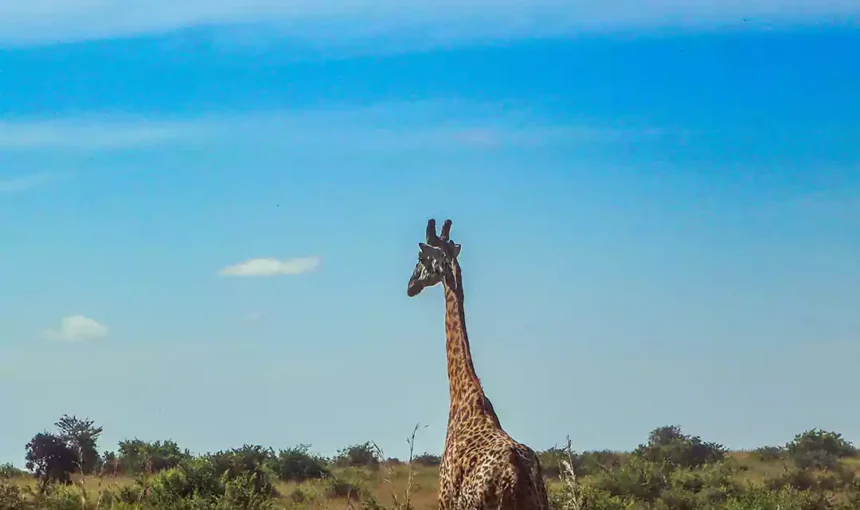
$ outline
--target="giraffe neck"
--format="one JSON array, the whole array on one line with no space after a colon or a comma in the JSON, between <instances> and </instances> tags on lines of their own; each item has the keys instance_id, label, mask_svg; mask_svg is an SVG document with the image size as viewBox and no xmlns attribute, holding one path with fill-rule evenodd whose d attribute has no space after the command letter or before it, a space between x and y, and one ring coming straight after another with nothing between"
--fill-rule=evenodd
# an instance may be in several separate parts
<instances>
[{"instance_id":1,"label":"giraffe neck","mask_svg":"<svg viewBox=\"0 0 860 510\"><path fill-rule=\"evenodd\" d=\"M455 287L450 286L447 282L443 282L446 306L446 347L450 397L450 408L449 421L456 421L463 411L468 415L476 412L487 416L498 426L498 419L489 400L487 399L473 364L465 321L464 299L461 274L459 264L455 262L454 267Z\"/></svg>"}]
</instances>

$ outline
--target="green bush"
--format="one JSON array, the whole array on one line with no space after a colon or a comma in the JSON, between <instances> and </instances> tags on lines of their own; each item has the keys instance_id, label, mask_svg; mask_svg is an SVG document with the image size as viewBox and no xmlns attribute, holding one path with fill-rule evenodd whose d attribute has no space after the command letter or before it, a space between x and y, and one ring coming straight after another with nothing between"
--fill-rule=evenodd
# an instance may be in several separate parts
<instances>
[{"instance_id":1,"label":"green bush","mask_svg":"<svg viewBox=\"0 0 860 510\"><path fill-rule=\"evenodd\" d=\"M236 450L185 460L176 467L161 471L152 477L145 500L147 504L155 508L188 509L223 509L231 508L253 510L263 510L271 507L272 498L275 494L267 469L263 463L265 459L255 458L260 451L253 448L245 448Z\"/></svg>"},{"instance_id":2,"label":"green bush","mask_svg":"<svg viewBox=\"0 0 860 510\"><path fill-rule=\"evenodd\" d=\"M284 450L280 450L277 456L272 463L273 471L279 480L301 482L313 479L320 479L328 475L329 471L325 464L325 460L318 456L313 455L308 452L309 445L299 445L299 446Z\"/></svg>"},{"instance_id":3,"label":"green bush","mask_svg":"<svg viewBox=\"0 0 860 510\"><path fill-rule=\"evenodd\" d=\"M80 493L77 488L65 485L56 485L49 488L42 494L35 498L34 502L34 506L41 510L82 510L82 503Z\"/></svg>"},{"instance_id":4,"label":"green bush","mask_svg":"<svg viewBox=\"0 0 860 510\"><path fill-rule=\"evenodd\" d=\"M256 445L245 445L240 448L218 452L209 456L210 461L214 464L216 472L226 477L225 481L231 481L241 477L248 478L253 485L254 494L262 494L268 497L275 496L275 489L272 483L277 462L272 449Z\"/></svg>"},{"instance_id":5,"label":"green bush","mask_svg":"<svg viewBox=\"0 0 860 510\"><path fill-rule=\"evenodd\" d=\"M226 481L224 488L224 495L218 502L219 509L230 510L270 510L273 506L272 496L274 493L273 488L267 492L262 491L260 487L260 481L256 473L252 472L244 472Z\"/></svg>"},{"instance_id":6,"label":"green bush","mask_svg":"<svg viewBox=\"0 0 860 510\"><path fill-rule=\"evenodd\" d=\"M0 480L7 480L28 475L26 471L16 468L13 464L9 463L0 464Z\"/></svg>"},{"instance_id":7,"label":"green bush","mask_svg":"<svg viewBox=\"0 0 860 510\"><path fill-rule=\"evenodd\" d=\"M770 490L760 487L752 487L726 502L724 510L825 510L832 507L828 506L827 499L820 495L791 488L784 488L777 490Z\"/></svg>"},{"instance_id":8,"label":"green bush","mask_svg":"<svg viewBox=\"0 0 860 510\"><path fill-rule=\"evenodd\" d=\"M595 487L611 496L617 496L621 498L634 499L650 503L656 501L664 490L669 487L667 466L648 461L640 457L633 457L617 470L594 475L594 481Z\"/></svg>"},{"instance_id":9,"label":"green bush","mask_svg":"<svg viewBox=\"0 0 860 510\"><path fill-rule=\"evenodd\" d=\"M104 453L103 468L107 473L115 470L119 473L132 475L147 472L153 473L175 467L182 461L191 457L190 451L186 450L182 451L176 442L170 440L149 442L138 439L119 441L118 453L108 452Z\"/></svg>"},{"instance_id":10,"label":"green bush","mask_svg":"<svg viewBox=\"0 0 860 510\"><path fill-rule=\"evenodd\" d=\"M671 467L695 468L709 463L720 462L725 458L727 451L723 446L716 443L704 442L697 436L691 436L683 434L679 426L663 426L651 432L647 443L638 447L633 454L651 462L666 464Z\"/></svg>"},{"instance_id":11,"label":"green bush","mask_svg":"<svg viewBox=\"0 0 860 510\"><path fill-rule=\"evenodd\" d=\"M856 456L858 452L851 443L843 438L841 434L817 429L812 429L796 435L794 439L786 445L785 449L789 457L799 469L833 469L839 459Z\"/></svg>"},{"instance_id":12,"label":"green bush","mask_svg":"<svg viewBox=\"0 0 860 510\"><path fill-rule=\"evenodd\" d=\"M364 442L366 443L352 445L346 448L339 450L335 458L335 464L342 467L366 467L375 468L379 466L380 462L377 452L373 447L371 442Z\"/></svg>"}]
</instances>

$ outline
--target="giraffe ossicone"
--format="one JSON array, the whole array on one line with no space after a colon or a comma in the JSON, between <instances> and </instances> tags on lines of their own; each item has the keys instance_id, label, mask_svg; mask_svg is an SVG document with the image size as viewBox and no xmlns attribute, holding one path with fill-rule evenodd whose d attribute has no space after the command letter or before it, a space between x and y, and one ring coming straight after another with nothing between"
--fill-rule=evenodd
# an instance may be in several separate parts
<instances>
[{"instance_id":1,"label":"giraffe ossicone","mask_svg":"<svg viewBox=\"0 0 860 510\"><path fill-rule=\"evenodd\" d=\"M473 364L465 321L461 267L457 259L461 246L450 240L451 219L444 221L440 237L436 235L436 222L432 218L427 224L425 243L419 243L418 261L407 286L407 295L414 297L425 288L443 283L446 307L445 320L447 365L449 383L450 405L445 447L440 467L439 510L548 510L549 506L541 465L535 452L527 446L514 440L503 429L490 401L486 396Z\"/></svg>"}]
</instances>

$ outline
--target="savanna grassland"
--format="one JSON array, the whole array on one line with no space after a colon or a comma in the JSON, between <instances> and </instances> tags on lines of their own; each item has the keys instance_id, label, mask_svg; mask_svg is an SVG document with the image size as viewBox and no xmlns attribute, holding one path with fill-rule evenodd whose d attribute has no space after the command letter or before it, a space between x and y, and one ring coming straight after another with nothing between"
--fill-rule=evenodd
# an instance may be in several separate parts
<instances>
[{"instance_id":1,"label":"savanna grassland","mask_svg":"<svg viewBox=\"0 0 860 510\"><path fill-rule=\"evenodd\" d=\"M146 510L284 509L303 510L429 510L436 507L438 455L413 453L406 459L389 458L371 442L348 446L329 459L315 454L306 444L279 451L255 444L229 450L195 455L169 440L152 442L135 439L120 442L115 450L98 453L98 439L102 429L90 421L64 415L56 424L57 433L38 433L26 446L26 471L7 464L0 467L0 510L84 510L97 509ZM754 451L736 452L684 432L676 426L658 427L632 452L593 451L575 452L568 447L540 452L553 510L777 510L860 509L860 452L838 433L819 430L805 431L781 446L764 446Z\"/></svg>"}]
</instances>

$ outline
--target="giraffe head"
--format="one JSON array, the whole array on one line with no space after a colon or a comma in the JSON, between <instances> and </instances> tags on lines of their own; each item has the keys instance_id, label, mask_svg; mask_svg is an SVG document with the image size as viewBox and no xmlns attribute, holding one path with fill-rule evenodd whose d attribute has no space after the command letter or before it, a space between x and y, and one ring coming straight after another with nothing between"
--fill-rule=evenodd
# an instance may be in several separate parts
<instances>
[{"instance_id":1,"label":"giraffe head","mask_svg":"<svg viewBox=\"0 0 860 510\"><path fill-rule=\"evenodd\" d=\"M420 293L424 288L432 286L444 281L449 284L455 284L454 271L461 246L453 242L449 238L452 223L450 219L444 222L440 236L436 236L436 221L432 219L428 221L426 232L426 243L419 243L418 261L408 283L407 296L412 297Z\"/></svg>"}]
</instances>

